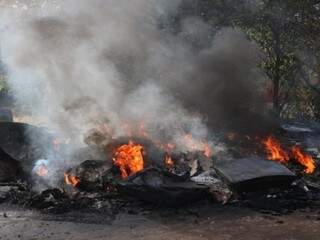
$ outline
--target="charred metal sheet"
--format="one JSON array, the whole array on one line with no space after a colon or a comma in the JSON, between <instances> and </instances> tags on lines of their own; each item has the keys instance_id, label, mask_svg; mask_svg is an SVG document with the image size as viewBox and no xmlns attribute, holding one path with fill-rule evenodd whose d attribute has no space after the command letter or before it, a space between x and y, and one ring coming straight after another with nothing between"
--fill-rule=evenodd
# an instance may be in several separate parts
<instances>
[{"instance_id":1,"label":"charred metal sheet","mask_svg":"<svg viewBox=\"0 0 320 240\"><path fill-rule=\"evenodd\" d=\"M178 176L160 170L156 168L148 168L143 171L136 174L130 177L126 180L120 182L118 186L120 191L130 196L138 198L147 202L150 202L162 205L175 206L185 204L199 200L207 196L208 192L208 187L194 183Z\"/></svg>"},{"instance_id":2,"label":"charred metal sheet","mask_svg":"<svg viewBox=\"0 0 320 240\"><path fill-rule=\"evenodd\" d=\"M22 170L19 162L11 157L6 152L1 149L0 150L0 182L5 182L14 181L23 178Z\"/></svg>"},{"instance_id":3,"label":"charred metal sheet","mask_svg":"<svg viewBox=\"0 0 320 240\"><path fill-rule=\"evenodd\" d=\"M33 126L28 124L11 122L0 122L0 147L7 153L16 160L21 161L23 168L26 172L31 172L35 160L43 158L46 158L46 153L51 145L52 146L53 139L44 129Z\"/></svg>"},{"instance_id":4,"label":"charred metal sheet","mask_svg":"<svg viewBox=\"0 0 320 240\"><path fill-rule=\"evenodd\" d=\"M256 157L247 157L249 158L234 159L223 162L221 162L214 167L218 172L234 190L241 191L254 191L268 188L277 187L282 187L290 185L296 177L294 173L284 166L277 162L268 160L262 158Z\"/></svg>"}]
</instances>

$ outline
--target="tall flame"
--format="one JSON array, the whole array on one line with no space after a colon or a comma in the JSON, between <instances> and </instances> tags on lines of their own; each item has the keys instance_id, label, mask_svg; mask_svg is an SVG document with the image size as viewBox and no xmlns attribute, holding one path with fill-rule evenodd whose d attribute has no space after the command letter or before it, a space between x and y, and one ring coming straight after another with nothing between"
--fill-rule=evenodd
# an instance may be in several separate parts
<instances>
[{"instance_id":1,"label":"tall flame","mask_svg":"<svg viewBox=\"0 0 320 240\"><path fill-rule=\"evenodd\" d=\"M65 183L68 185L73 185L71 186L76 187L80 182L80 181L79 177L71 175L72 174L64 173Z\"/></svg>"},{"instance_id":2,"label":"tall flame","mask_svg":"<svg viewBox=\"0 0 320 240\"><path fill-rule=\"evenodd\" d=\"M119 167L121 174L122 178L126 178L131 175L139 171L143 170L144 166L144 161L142 151L143 153L143 148L141 145L133 143L132 141L129 141L129 143L121 146L114 150L114 156L113 160L115 165Z\"/></svg>"},{"instance_id":3,"label":"tall flame","mask_svg":"<svg viewBox=\"0 0 320 240\"><path fill-rule=\"evenodd\" d=\"M305 167L304 173L310 174L314 172L316 167L313 158L309 155L302 153L301 149L297 146L295 146L292 148L292 152L296 161L298 161L301 165Z\"/></svg>"},{"instance_id":4,"label":"tall flame","mask_svg":"<svg viewBox=\"0 0 320 240\"><path fill-rule=\"evenodd\" d=\"M281 148L280 143L276 139L271 136L270 136L262 143L265 145L268 156L267 156L269 160L280 161L278 162L285 163L289 161L289 156L286 151L285 151Z\"/></svg>"}]
</instances>

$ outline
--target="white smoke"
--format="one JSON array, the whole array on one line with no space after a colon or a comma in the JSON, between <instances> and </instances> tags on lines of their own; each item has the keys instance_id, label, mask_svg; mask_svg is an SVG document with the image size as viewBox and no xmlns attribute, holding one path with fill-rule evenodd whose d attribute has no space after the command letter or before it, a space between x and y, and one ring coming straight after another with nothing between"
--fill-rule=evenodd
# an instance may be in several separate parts
<instances>
[{"instance_id":1,"label":"white smoke","mask_svg":"<svg viewBox=\"0 0 320 240\"><path fill-rule=\"evenodd\" d=\"M122 1L57 1L56 5L43 4L38 7L29 8L25 7L10 9L6 9L6 24L2 39L2 55L10 73L10 83L19 103L30 110L33 115L40 115L45 118L46 125L58 132L60 136L76 140L80 144L84 134L94 127L93 117L97 114L108 117L116 133L121 133L121 123L144 121L145 127L152 131L156 127L163 130L170 130L170 135L174 135L178 125L190 125L190 131L194 127L204 129L201 122L198 118L187 112L175 101L174 97L165 91L159 82L161 72L153 70L158 68L165 72L161 65L165 58L171 58L175 55L171 46L165 43L166 37L158 28L157 22L160 17L174 10L177 5L178 1L165 1L166 4L148 0ZM206 133L202 130L201 135Z\"/></svg>"},{"instance_id":2,"label":"white smoke","mask_svg":"<svg viewBox=\"0 0 320 240\"><path fill-rule=\"evenodd\" d=\"M18 103L34 115L42 116L47 127L54 129L59 137L71 139L74 146L84 145L83 138L96 124L101 119L107 119L107 123L113 129L115 137L123 134L122 124L143 122L146 130L152 139L167 138L178 143L185 134L190 133L197 139L206 139L210 136L204 120L206 116L212 116L210 106L214 105L214 96L202 94L202 90L216 92L221 88L221 92L240 78L239 84L247 84L254 89L252 82L256 80L257 74L252 74L251 69L255 67L256 49L243 35L233 30L222 31L213 43L209 37L210 27L198 18L192 17L183 20L178 34L173 33L170 26L162 26L160 22L166 23L166 19L178 13L180 1L166 0L162 1L154 0L77 0L41 1L36 4L31 1L21 1L13 7L10 0L1 8L1 43L2 57L8 69L10 85L18 99ZM240 50L238 54L234 54L227 50L231 46L234 51ZM208 106L208 110L198 104L199 100ZM224 71L232 77L228 80L223 77ZM219 54L226 54L221 63ZM196 102L188 107L190 100ZM222 96L219 103L221 109ZM236 63L241 63L238 69ZM232 86L233 91L238 91ZM229 90L228 96L232 95Z\"/></svg>"}]
</instances>

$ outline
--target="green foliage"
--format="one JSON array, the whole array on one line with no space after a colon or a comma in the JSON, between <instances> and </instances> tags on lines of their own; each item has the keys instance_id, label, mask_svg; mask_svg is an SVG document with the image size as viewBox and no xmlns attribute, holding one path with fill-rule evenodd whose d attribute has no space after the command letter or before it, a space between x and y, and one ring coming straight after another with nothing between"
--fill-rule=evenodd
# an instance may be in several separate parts
<instances>
[{"instance_id":1,"label":"green foliage","mask_svg":"<svg viewBox=\"0 0 320 240\"><path fill-rule=\"evenodd\" d=\"M226 26L231 26L240 29L246 33L248 38L256 42L264 53L264 57L260 65L270 80L273 84L273 105L275 113L279 116L284 117L298 117L311 118L319 120L320 112L320 43L319 39L320 33L320 0L314 0L241 0L237 1L225 0L202 1L214 9L212 13L212 23L221 27ZM216 15L217 10L221 13Z\"/></svg>"}]
</instances>

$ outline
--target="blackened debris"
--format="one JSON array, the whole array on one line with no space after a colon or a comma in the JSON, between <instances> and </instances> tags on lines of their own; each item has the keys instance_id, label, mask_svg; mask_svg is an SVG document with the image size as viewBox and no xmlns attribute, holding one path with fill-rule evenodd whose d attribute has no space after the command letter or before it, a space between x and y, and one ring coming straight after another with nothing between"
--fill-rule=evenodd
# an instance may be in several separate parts
<instances>
[{"instance_id":1,"label":"blackened debris","mask_svg":"<svg viewBox=\"0 0 320 240\"><path fill-rule=\"evenodd\" d=\"M221 162L215 166L215 168L219 174L223 177L232 188L239 192L244 191L254 191L264 189L279 187L288 187L296 178L295 174L289 170L289 169L277 162L268 160L262 158L256 157L247 157L249 158L234 159L230 159L224 162Z\"/></svg>"},{"instance_id":2,"label":"blackened debris","mask_svg":"<svg viewBox=\"0 0 320 240\"><path fill-rule=\"evenodd\" d=\"M142 200L162 205L175 206L183 205L202 199L206 197L208 193L208 187L203 185L199 185L194 182L186 180L186 179L155 168L148 168L143 171L136 174L130 177L126 180L119 183L119 190L126 195L133 196Z\"/></svg>"}]
</instances>

